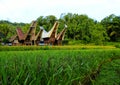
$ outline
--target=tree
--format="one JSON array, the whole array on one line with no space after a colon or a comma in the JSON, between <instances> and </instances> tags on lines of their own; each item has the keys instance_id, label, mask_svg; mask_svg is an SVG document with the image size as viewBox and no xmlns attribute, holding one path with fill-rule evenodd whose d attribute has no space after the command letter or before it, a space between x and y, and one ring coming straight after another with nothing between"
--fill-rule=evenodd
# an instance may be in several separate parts
<instances>
[{"instance_id":1,"label":"tree","mask_svg":"<svg viewBox=\"0 0 120 85\"><path fill-rule=\"evenodd\" d=\"M6 42L7 42L9 37L13 34L12 27L12 26L6 23L2 23L4 24L0 24L0 32L5 36L1 38L3 39L2 40Z\"/></svg>"},{"instance_id":2,"label":"tree","mask_svg":"<svg viewBox=\"0 0 120 85\"><path fill-rule=\"evenodd\" d=\"M120 41L120 17L113 14L109 15L109 16L104 18L101 22L102 25L106 28L108 36L110 37L110 41Z\"/></svg>"},{"instance_id":3,"label":"tree","mask_svg":"<svg viewBox=\"0 0 120 85\"><path fill-rule=\"evenodd\" d=\"M55 22L56 20L57 22L57 18L53 15L50 15L45 17L41 16L37 19L37 21L39 26L43 26L47 32L48 31L52 28L52 27Z\"/></svg>"},{"instance_id":4,"label":"tree","mask_svg":"<svg viewBox=\"0 0 120 85\"><path fill-rule=\"evenodd\" d=\"M3 36L4 35L4 37L2 37L2 39L4 42L8 42L8 39L12 36L16 34L16 28L18 27L22 28L27 24L25 23L15 23L17 22L12 23L8 21L1 20L0 23L0 32Z\"/></svg>"},{"instance_id":5,"label":"tree","mask_svg":"<svg viewBox=\"0 0 120 85\"><path fill-rule=\"evenodd\" d=\"M98 23L93 26L93 30L91 32L91 42L94 42L96 44L104 44L102 43L109 39L108 34L107 36L106 29L103 27L104 26L99 23Z\"/></svg>"},{"instance_id":6,"label":"tree","mask_svg":"<svg viewBox=\"0 0 120 85\"><path fill-rule=\"evenodd\" d=\"M81 15L69 13L63 17L64 22L68 25L67 33L66 33L68 38L71 39L77 40L81 40L85 42L83 43L88 43L93 42L97 44L98 44L106 40L107 39L108 39L105 28L99 23L90 18L86 15Z\"/></svg>"}]
</instances>

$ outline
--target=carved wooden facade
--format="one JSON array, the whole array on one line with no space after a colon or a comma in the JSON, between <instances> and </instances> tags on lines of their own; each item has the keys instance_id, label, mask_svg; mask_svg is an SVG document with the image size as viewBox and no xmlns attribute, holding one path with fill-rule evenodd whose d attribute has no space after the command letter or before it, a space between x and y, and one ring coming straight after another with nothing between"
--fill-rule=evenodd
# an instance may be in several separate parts
<instances>
[{"instance_id":1,"label":"carved wooden facade","mask_svg":"<svg viewBox=\"0 0 120 85\"><path fill-rule=\"evenodd\" d=\"M66 31L66 27L57 35L56 42L58 45L62 45L62 40L64 40L64 36Z\"/></svg>"},{"instance_id":2,"label":"carved wooden facade","mask_svg":"<svg viewBox=\"0 0 120 85\"><path fill-rule=\"evenodd\" d=\"M62 44L62 40L63 40L65 34L66 28L64 28L57 36L57 30L59 25L58 21L56 21L52 28L49 32L47 32L43 29L39 29L41 30L36 34L36 28L37 22L35 21L33 21L28 31L26 32L28 33L23 33L21 29L19 28L16 29L16 35L12 37L11 36L10 43L11 41L13 45L39 45L39 44L42 40L44 43L44 45L57 45L55 44L60 45Z\"/></svg>"},{"instance_id":3,"label":"carved wooden facade","mask_svg":"<svg viewBox=\"0 0 120 85\"><path fill-rule=\"evenodd\" d=\"M48 36L44 37L43 38L45 44L50 45L48 44L54 45L55 43L56 38L57 34L57 31L59 23L56 21L52 28L48 33Z\"/></svg>"}]
</instances>

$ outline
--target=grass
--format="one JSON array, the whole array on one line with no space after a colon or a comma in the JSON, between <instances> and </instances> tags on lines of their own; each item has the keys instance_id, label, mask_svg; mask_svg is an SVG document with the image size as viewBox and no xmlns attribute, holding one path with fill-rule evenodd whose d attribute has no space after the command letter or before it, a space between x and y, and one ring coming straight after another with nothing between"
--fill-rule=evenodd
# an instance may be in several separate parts
<instances>
[{"instance_id":1,"label":"grass","mask_svg":"<svg viewBox=\"0 0 120 85\"><path fill-rule=\"evenodd\" d=\"M91 45L66 45L64 46L0 46L0 51L22 51L35 50L69 50L67 49L72 50L88 49L116 49L116 47L114 46L101 46L97 45L99 46Z\"/></svg>"},{"instance_id":2,"label":"grass","mask_svg":"<svg viewBox=\"0 0 120 85\"><path fill-rule=\"evenodd\" d=\"M21 51L1 51L0 54L0 85L82 85L80 84L87 85L119 85L120 83L120 72L119 74L120 68L120 49L88 49L82 50L84 49L80 49L72 50L74 49L68 50L62 50L64 49L59 50L58 48L55 50L47 50Z\"/></svg>"}]
</instances>

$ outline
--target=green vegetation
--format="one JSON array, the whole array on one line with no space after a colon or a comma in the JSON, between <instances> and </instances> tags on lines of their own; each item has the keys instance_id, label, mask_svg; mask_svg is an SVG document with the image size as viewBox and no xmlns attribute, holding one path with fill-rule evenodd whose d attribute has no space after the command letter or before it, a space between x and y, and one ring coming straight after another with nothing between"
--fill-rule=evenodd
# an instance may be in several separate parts
<instances>
[{"instance_id":1,"label":"green vegetation","mask_svg":"<svg viewBox=\"0 0 120 85\"><path fill-rule=\"evenodd\" d=\"M82 50L84 49L68 50L51 50L53 49L49 50L23 51L1 51L0 54L0 85L47 85L81 85L79 84L86 85L119 85L120 83L120 49L88 49Z\"/></svg>"},{"instance_id":2,"label":"green vegetation","mask_svg":"<svg viewBox=\"0 0 120 85\"><path fill-rule=\"evenodd\" d=\"M110 46L102 46L88 45L80 45L82 46L78 45L67 45L65 46L0 46L0 51L29 51L34 50L32 51L37 50L69 50L67 49L71 50L75 50L88 49L114 49L118 48L116 45L116 47L112 45Z\"/></svg>"},{"instance_id":3,"label":"green vegetation","mask_svg":"<svg viewBox=\"0 0 120 85\"><path fill-rule=\"evenodd\" d=\"M38 25L37 27L37 31L39 30L39 26L43 26L48 32L50 30L56 20L60 21L60 25L58 29L58 32L62 29L66 23L68 27L63 44L65 46L0 46L0 85L120 85L120 42L119 44L120 38L120 16L112 15L105 17L102 21L98 22L97 21L90 18L86 15L82 15L67 13L69 14L64 15L58 19L55 16L51 15L45 17L41 16L37 18ZM14 35L16 34L16 28L19 27L25 32L29 27L30 23L12 23L8 21L2 21L1 19L0 24L0 45L2 44L1 42L7 43L9 38Z\"/></svg>"},{"instance_id":4,"label":"green vegetation","mask_svg":"<svg viewBox=\"0 0 120 85\"><path fill-rule=\"evenodd\" d=\"M107 41L108 42L119 42L120 40L120 16L115 16L117 15L112 14L106 17L102 20L99 22L91 18L86 15L82 15L69 13L63 15L58 19L53 15L45 16L41 16L36 19L38 24L37 28L37 32L39 30L39 26L43 26L45 29L45 30L49 31L53 25L56 20L60 22L60 27L59 25L58 32L59 32L63 29L65 24L69 27L68 28L65 35L65 40L79 40L83 42L85 44L91 43L95 43L96 45L103 44ZM4 42L8 42L8 38L16 34L16 28L18 27L22 28L22 29L25 33L26 31L29 27L30 23L12 23L8 21L5 21L1 20L0 23L0 41L2 40Z\"/></svg>"}]
</instances>

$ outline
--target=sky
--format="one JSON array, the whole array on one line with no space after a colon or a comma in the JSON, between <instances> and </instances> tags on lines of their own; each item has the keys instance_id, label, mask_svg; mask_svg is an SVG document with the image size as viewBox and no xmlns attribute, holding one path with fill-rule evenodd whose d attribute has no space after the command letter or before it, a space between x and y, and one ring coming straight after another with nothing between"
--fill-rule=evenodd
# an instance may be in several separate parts
<instances>
[{"instance_id":1,"label":"sky","mask_svg":"<svg viewBox=\"0 0 120 85\"><path fill-rule=\"evenodd\" d=\"M85 14L89 16L91 18L95 20L99 21L108 16L111 14L115 14L116 16L120 16L120 0L0 0L0 20L7 20L11 22L18 22L29 23L33 20L36 20L38 17L43 16L53 15L57 17L59 19L61 14L63 13L67 14L68 13L75 13L80 15L81 14Z\"/></svg>"}]
</instances>

